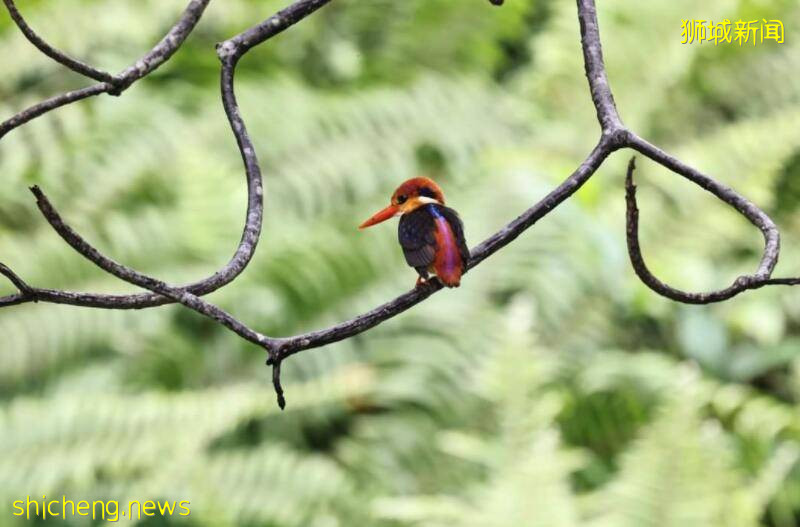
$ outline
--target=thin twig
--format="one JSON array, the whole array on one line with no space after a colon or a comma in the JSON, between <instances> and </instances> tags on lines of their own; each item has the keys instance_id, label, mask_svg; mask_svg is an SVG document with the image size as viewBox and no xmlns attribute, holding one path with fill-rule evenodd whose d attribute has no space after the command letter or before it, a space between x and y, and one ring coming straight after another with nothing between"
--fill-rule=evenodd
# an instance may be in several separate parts
<instances>
[{"instance_id":1,"label":"thin twig","mask_svg":"<svg viewBox=\"0 0 800 527\"><path fill-rule=\"evenodd\" d=\"M172 56L182 44L197 24L210 0L191 0L179 19L162 40L131 66L118 75L91 86L57 95L23 110L0 124L0 138L21 125L52 110L77 101L104 93L119 95L135 82L151 73ZM36 41L45 45L50 52L43 51L49 56L74 70L93 78L98 78L75 69L84 66L102 75L106 74L67 56L46 43L30 30ZM4 0L13 19L16 10L10 0ZM27 26L20 15L19 20L24 24L20 28Z\"/></svg>"},{"instance_id":2,"label":"thin twig","mask_svg":"<svg viewBox=\"0 0 800 527\"><path fill-rule=\"evenodd\" d=\"M226 312L187 291L173 287L161 281L138 272L115 261L105 256L90 244L79 234L66 224L39 187L35 186L30 189L37 200L38 207L50 225L73 249L100 268L122 280L165 296L218 322L243 338L269 351L271 347L271 339L249 328Z\"/></svg>"},{"instance_id":3,"label":"thin twig","mask_svg":"<svg viewBox=\"0 0 800 527\"><path fill-rule=\"evenodd\" d=\"M32 295L34 290L31 286L30 286L7 266L0 262L0 274L6 277L18 290L21 294L26 295Z\"/></svg>"},{"instance_id":4,"label":"thin twig","mask_svg":"<svg viewBox=\"0 0 800 527\"><path fill-rule=\"evenodd\" d=\"M0 139L14 129L48 112L63 106L94 96L109 92L114 87L109 83L104 82L87 87L63 93L45 100L30 107L18 113L6 120L0 123Z\"/></svg>"},{"instance_id":5,"label":"thin twig","mask_svg":"<svg viewBox=\"0 0 800 527\"><path fill-rule=\"evenodd\" d=\"M332 1L330 0L298 0L258 24L217 45L217 52L220 59L223 63L227 62L235 66L236 61L248 51L299 22Z\"/></svg>"},{"instance_id":6,"label":"thin twig","mask_svg":"<svg viewBox=\"0 0 800 527\"><path fill-rule=\"evenodd\" d=\"M284 410L286 405L286 401L283 388L281 382L281 360L267 362L271 364L273 369L273 386L276 393L277 402L281 410Z\"/></svg>"},{"instance_id":7,"label":"thin twig","mask_svg":"<svg viewBox=\"0 0 800 527\"><path fill-rule=\"evenodd\" d=\"M133 64L124 70L114 78L120 83L111 94L117 95L128 87L134 82L150 74L172 57L181 46L200 20L210 0L191 0L178 20L161 40L142 57Z\"/></svg>"},{"instance_id":8,"label":"thin twig","mask_svg":"<svg viewBox=\"0 0 800 527\"><path fill-rule=\"evenodd\" d=\"M682 291L666 284L653 275L647 266L642 255L638 237L639 211L636 200L636 186L634 182L635 158L631 159L628 165L626 180L626 235L628 250L632 265L638 277L650 288L662 296L684 303L695 304L707 304L727 300L747 290L759 288L768 285L800 285L800 278L769 278L778 258L779 245L778 230L766 214L729 188L683 165L678 161L650 146L634 141L637 150L646 150L668 167L687 177L735 208L763 231L766 243L764 254L760 265L755 274L740 276L727 288L710 292L698 293Z\"/></svg>"},{"instance_id":9,"label":"thin twig","mask_svg":"<svg viewBox=\"0 0 800 527\"><path fill-rule=\"evenodd\" d=\"M731 188L696 170L670 155L636 135L631 135L629 146L670 170L696 184L731 206L762 231L765 242L765 246L762 258L758 269L753 276L760 278L768 277L772 272L778 260L780 248L780 235L777 227L773 221L765 212Z\"/></svg>"},{"instance_id":10,"label":"thin twig","mask_svg":"<svg viewBox=\"0 0 800 527\"><path fill-rule=\"evenodd\" d=\"M245 173L248 191L248 203L243 234L234 254L228 263L210 276L196 282L178 287L201 297L228 284L242 272L253 257L260 236L263 213L262 183L257 164L250 163ZM193 0L178 21L164 38L134 66L130 67L120 77L117 86L129 86L135 80L152 72L175 52L198 22L209 0ZM123 295L70 292L51 289L37 289L37 299L44 302L108 309L142 309L167 304L173 302L171 298L151 292ZM38 104L18 114L0 125L0 138L9 131L52 109L92 96L112 92L116 87L108 83L102 83L80 90L66 93ZM0 299L0 307L27 302L27 298L8 297ZM241 122L241 117L228 115L235 134ZM232 83L232 79L228 81L223 80L223 85Z\"/></svg>"},{"instance_id":11,"label":"thin twig","mask_svg":"<svg viewBox=\"0 0 800 527\"><path fill-rule=\"evenodd\" d=\"M0 308L13 306L27 303L32 301L30 295L26 295L22 293L16 293L8 296L0 297Z\"/></svg>"},{"instance_id":12,"label":"thin twig","mask_svg":"<svg viewBox=\"0 0 800 527\"><path fill-rule=\"evenodd\" d=\"M3 0L12 19L27 39L43 53L57 62L82 75L101 82L114 83L114 77L109 73L94 67L71 57L65 53L53 47L41 38L27 23L16 6L13 0Z\"/></svg>"}]
</instances>

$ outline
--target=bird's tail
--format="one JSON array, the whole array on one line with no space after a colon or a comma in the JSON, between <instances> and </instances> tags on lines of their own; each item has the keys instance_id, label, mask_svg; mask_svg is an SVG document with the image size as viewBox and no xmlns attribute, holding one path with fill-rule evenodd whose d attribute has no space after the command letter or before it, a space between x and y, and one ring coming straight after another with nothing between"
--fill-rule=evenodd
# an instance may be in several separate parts
<instances>
[{"instance_id":1,"label":"bird's tail","mask_svg":"<svg viewBox=\"0 0 800 527\"><path fill-rule=\"evenodd\" d=\"M442 283L449 288L459 287L462 273L461 267L457 266L449 269L437 269L437 275Z\"/></svg>"}]
</instances>

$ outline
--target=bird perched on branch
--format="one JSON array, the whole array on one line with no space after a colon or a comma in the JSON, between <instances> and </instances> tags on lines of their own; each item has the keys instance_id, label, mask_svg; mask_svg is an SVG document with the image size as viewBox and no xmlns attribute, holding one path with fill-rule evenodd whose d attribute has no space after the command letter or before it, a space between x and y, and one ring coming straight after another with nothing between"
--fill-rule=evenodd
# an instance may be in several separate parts
<instances>
[{"instance_id":1,"label":"bird perched on branch","mask_svg":"<svg viewBox=\"0 0 800 527\"><path fill-rule=\"evenodd\" d=\"M469 258L469 252L464 235L463 225L456 211L444 205L444 196L440 187L430 179L422 176L408 180L399 186L392 196L390 205L377 213L360 225L360 230L399 215L398 238L408 265L415 268L419 275L417 286L427 282L430 273L434 273L445 287L458 287Z\"/></svg>"}]
</instances>

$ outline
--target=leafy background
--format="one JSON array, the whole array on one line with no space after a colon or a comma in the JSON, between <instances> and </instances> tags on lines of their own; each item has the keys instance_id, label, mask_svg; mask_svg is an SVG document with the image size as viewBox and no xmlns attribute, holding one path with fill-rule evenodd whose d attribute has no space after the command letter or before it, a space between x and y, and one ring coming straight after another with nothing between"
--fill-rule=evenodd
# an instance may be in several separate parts
<instances>
[{"instance_id":1,"label":"leafy background","mask_svg":"<svg viewBox=\"0 0 800 527\"><path fill-rule=\"evenodd\" d=\"M294 357L283 369L290 407L277 411L262 353L206 320L175 306L133 313L28 304L0 313L0 525L13 524L10 503L28 494L109 499L190 499L190 518L150 519L146 525L347 526L800 526L800 297L795 289L765 288L709 308L679 305L650 293L632 274L624 248L623 171L630 152L616 153L575 197L467 277L460 289L443 293L363 336ZM240 280L209 298L270 335L288 335L348 318L409 288L415 277L402 261L392 225L358 233L354 226L383 204L397 183L420 172L434 175L464 219L474 245L542 196L577 166L599 134L583 74L573 1L511 0L499 10L480 0L339 0L302 24L249 54L238 71L237 90L267 178L265 232L257 257ZM283 1L213 1L204 19L174 60L118 98L104 97L61 109L8 135L0 144L0 258L35 285L81 290L130 291L71 252L41 220L25 187L39 183L80 231L113 257L173 283L205 276L228 259L239 236L246 199L241 162L218 99L218 64L212 45L278 10ZM774 216L782 227L784 247L777 275L800 274L800 43L800 8L794 0L637 1L602 0L599 15L609 73L624 120L644 136L744 193ZM639 162L643 248L655 273L679 287L701 290L718 287L757 265L759 232L708 194L648 162ZM20 4L30 23L56 45L107 69L118 70L158 39L184 5L181 0L29 0ZM0 106L4 115L84 81L38 54L3 15L0 19ZM680 45L681 18L781 19L787 29L785 45Z\"/></svg>"}]
</instances>

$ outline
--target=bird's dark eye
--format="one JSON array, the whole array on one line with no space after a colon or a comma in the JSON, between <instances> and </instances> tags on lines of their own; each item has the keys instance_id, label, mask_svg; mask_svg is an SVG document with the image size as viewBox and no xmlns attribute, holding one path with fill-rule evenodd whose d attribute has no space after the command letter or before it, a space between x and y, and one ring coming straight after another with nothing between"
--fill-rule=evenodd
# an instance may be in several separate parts
<instances>
[{"instance_id":1,"label":"bird's dark eye","mask_svg":"<svg viewBox=\"0 0 800 527\"><path fill-rule=\"evenodd\" d=\"M403 195L401 195L397 197L397 200L398 204L402 204L406 202L407 200L407 196Z\"/></svg>"}]
</instances>

